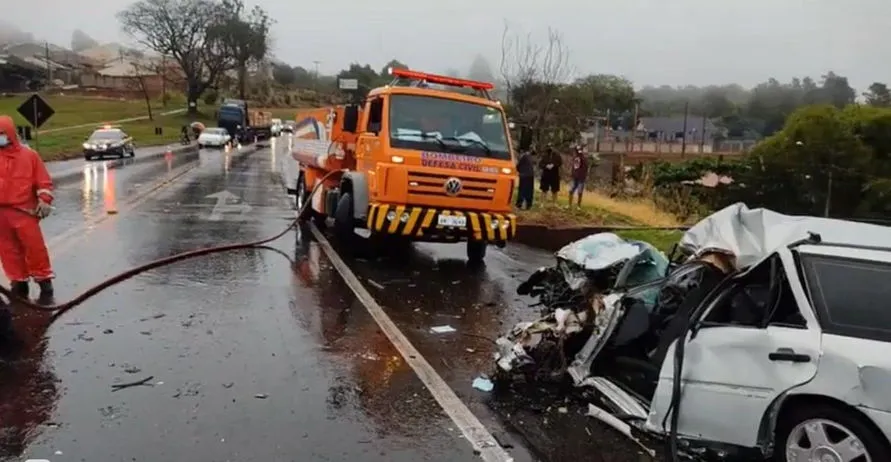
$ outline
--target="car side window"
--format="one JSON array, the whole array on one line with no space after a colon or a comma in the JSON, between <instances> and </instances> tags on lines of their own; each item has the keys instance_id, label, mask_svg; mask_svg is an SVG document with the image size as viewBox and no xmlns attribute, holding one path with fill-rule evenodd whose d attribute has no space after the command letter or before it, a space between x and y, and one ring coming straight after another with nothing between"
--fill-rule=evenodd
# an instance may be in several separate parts
<instances>
[{"instance_id":1,"label":"car side window","mask_svg":"<svg viewBox=\"0 0 891 462\"><path fill-rule=\"evenodd\" d=\"M781 262L777 255L762 262L747 273L741 276L717 296L710 311L703 318L703 325L726 325L762 328L768 325L779 325L787 327L806 327L806 322L801 314L799 305L795 299Z\"/></svg>"},{"instance_id":2,"label":"car side window","mask_svg":"<svg viewBox=\"0 0 891 462\"><path fill-rule=\"evenodd\" d=\"M849 258L812 255L802 254L800 259L808 290L815 308L818 319L825 333L882 341L891 343L891 310L887 307L891 296L891 263L862 260Z\"/></svg>"}]
</instances>

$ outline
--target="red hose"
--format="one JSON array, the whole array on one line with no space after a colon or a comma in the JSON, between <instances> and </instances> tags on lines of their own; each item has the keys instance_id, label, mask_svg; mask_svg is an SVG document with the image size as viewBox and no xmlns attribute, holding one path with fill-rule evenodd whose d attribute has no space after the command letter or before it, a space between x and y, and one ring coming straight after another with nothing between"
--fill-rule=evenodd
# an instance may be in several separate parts
<instances>
[{"instance_id":1,"label":"red hose","mask_svg":"<svg viewBox=\"0 0 891 462\"><path fill-rule=\"evenodd\" d=\"M82 304L87 300L102 291L112 286L127 280L137 275L159 267L170 265L180 261L222 252L245 249L258 248L268 248L266 245L282 237L297 226L311 202L307 200L297 213L297 218L279 233L270 237L250 242L238 243L210 247L183 252L170 256L158 259L122 272L91 287L69 301L60 304L48 305L42 305L20 298L13 293L10 288L0 285L0 294L19 304L36 310L54 312L52 319L54 321L64 313ZM328 177L341 171L331 171L323 177L312 190L309 197L319 188Z\"/></svg>"}]
</instances>

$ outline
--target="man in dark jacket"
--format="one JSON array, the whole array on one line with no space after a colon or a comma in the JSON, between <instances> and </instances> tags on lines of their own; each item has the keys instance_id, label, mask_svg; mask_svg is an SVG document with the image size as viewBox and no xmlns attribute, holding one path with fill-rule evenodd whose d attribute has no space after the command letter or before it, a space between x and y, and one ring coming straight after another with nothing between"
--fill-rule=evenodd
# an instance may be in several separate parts
<instances>
[{"instance_id":1,"label":"man in dark jacket","mask_svg":"<svg viewBox=\"0 0 891 462\"><path fill-rule=\"evenodd\" d=\"M527 209L532 208L534 192L534 164L532 158L532 154L528 151L524 151L520 156L517 162L517 173L519 177L519 182L518 193L516 203L517 208L522 209L525 207Z\"/></svg>"},{"instance_id":2,"label":"man in dark jacket","mask_svg":"<svg viewBox=\"0 0 891 462\"><path fill-rule=\"evenodd\" d=\"M588 173L588 160L581 146L577 146L572 160L572 168L571 175L572 181L571 188L569 192L569 206L572 207L573 203L573 195L577 196L577 204L580 209L581 207L582 196L584 191Z\"/></svg>"},{"instance_id":3,"label":"man in dark jacket","mask_svg":"<svg viewBox=\"0 0 891 462\"><path fill-rule=\"evenodd\" d=\"M540 188L545 197L547 197L547 193L551 192L551 200L555 202L560 188L560 169L562 165L562 157L554 150L552 146L548 146L541 160L539 165L542 170L540 182Z\"/></svg>"}]
</instances>

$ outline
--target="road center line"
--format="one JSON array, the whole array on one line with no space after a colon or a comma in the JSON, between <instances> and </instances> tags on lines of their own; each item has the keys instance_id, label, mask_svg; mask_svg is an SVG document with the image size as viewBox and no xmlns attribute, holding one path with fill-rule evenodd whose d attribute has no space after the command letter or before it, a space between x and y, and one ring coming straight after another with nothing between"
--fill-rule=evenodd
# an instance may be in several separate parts
<instances>
[{"instance_id":1,"label":"road center line","mask_svg":"<svg viewBox=\"0 0 891 462\"><path fill-rule=\"evenodd\" d=\"M328 258L358 299L362 303L385 334L442 408L485 462L512 462L513 458L498 444L496 440L480 421L460 399L430 364L410 342L367 290L314 224L310 223L309 226L312 233Z\"/></svg>"},{"instance_id":2,"label":"road center line","mask_svg":"<svg viewBox=\"0 0 891 462\"><path fill-rule=\"evenodd\" d=\"M51 237L47 244L53 256L63 255L72 244L81 240L93 231L95 227L117 216L110 214L104 213L100 215L93 215L80 225L70 229L62 234ZM153 196L165 187L173 183L198 166L199 161L195 160L175 169L161 180L154 182L150 186L139 191L125 200L122 206L118 207L118 213L132 210L140 205Z\"/></svg>"}]
</instances>

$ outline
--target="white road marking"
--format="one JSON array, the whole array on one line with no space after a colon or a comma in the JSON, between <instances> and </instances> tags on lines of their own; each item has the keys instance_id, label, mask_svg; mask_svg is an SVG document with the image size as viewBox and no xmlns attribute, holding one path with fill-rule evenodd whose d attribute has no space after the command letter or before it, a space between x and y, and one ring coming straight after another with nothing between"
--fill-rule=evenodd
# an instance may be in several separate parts
<instances>
[{"instance_id":1,"label":"white road marking","mask_svg":"<svg viewBox=\"0 0 891 462\"><path fill-rule=\"evenodd\" d=\"M382 330L439 404L444 411L448 415L485 462L512 462L513 458L499 444L482 423L461 400L400 330L336 252L330 243L314 224L310 223L310 230L333 265L358 299L366 308Z\"/></svg>"}]
</instances>

